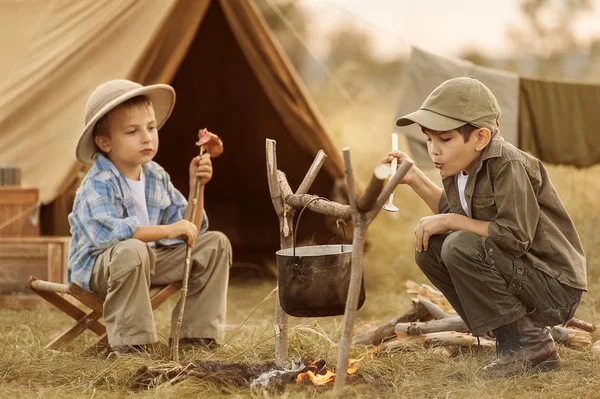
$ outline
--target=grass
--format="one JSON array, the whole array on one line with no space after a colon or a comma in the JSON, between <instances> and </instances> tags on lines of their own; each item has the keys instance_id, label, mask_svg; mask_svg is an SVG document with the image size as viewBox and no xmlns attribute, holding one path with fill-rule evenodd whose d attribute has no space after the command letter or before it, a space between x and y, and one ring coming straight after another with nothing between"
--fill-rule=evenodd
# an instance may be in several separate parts
<instances>
[{"instance_id":1,"label":"grass","mask_svg":"<svg viewBox=\"0 0 600 399\"><path fill-rule=\"evenodd\" d=\"M46 304L31 310L0 309L0 397L83 397L105 398L128 397L190 397L287 398L332 397L331 388L300 385L266 389L237 388L203 380L187 380L181 383L138 392L129 389L134 373L142 366L165 364L166 358L158 355L110 359L82 354L84 348L95 338L89 333L62 351L43 350L43 345L72 321ZM352 357L364 357L359 375L349 381L344 397L375 397L480 398L484 397L531 398L596 397L600 388L597 370L600 353L559 347L564 366L557 371L544 374L530 374L495 380L484 378L480 370L495 357L492 352L464 353L450 360L432 350L420 348L376 356L368 348L354 347ZM407 187L398 187L395 202L402 210L396 214L381 213L369 230L370 246L365 258L365 279L368 300L358 314L355 332L361 332L410 308L410 297L405 293L404 282L408 279L426 282L414 263L412 231L419 218L430 212ZM228 304L227 347L215 353L185 351L182 361L208 358L225 362L258 363L273 361L274 346L273 331L274 298L269 295L276 281L254 280L234 281L230 283ZM600 167L579 170L563 167L548 167L551 176L580 233L588 261L589 292L585 294L576 316L600 325L600 236L598 229L600 186ZM357 178L365 184L389 145L392 115L383 100L370 98L366 108L345 110L327 118L337 147L350 146ZM290 318L288 360L312 357L325 359L330 368L335 368L342 316L317 319ZM157 311L156 318L161 340L166 343L168 335L168 320L175 300L170 300ZM361 120L376 121L366 128ZM433 179L439 179L434 172L429 172Z\"/></svg>"}]
</instances>

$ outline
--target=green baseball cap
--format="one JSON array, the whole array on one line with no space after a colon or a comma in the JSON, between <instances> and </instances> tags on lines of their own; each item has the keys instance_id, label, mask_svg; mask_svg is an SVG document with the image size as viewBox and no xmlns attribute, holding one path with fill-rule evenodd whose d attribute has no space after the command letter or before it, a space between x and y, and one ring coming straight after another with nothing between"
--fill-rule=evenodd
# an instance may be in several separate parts
<instances>
[{"instance_id":1,"label":"green baseball cap","mask_svg":"<svg viewBox=\"0 0 600 399\"><path fill-rule=\"evenodd\" d=\"M447 131L459 128L467 123L479 128L487 128L493 131L501 114L500 107L495 97L488 87L474 77L470 76L450 79L439 85L427 98L418 110L402 117L396 121L396 125L401 127L416 123L428 129L435 131Z\"/></svg>"}]
</instances>

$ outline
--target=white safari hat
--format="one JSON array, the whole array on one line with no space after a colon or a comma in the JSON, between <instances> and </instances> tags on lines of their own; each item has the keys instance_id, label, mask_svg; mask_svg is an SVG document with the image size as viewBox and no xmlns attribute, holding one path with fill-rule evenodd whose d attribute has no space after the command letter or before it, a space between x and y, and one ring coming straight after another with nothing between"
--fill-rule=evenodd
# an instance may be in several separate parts
<instances>
[{"instance_id":1,"label":"white safari hat","mask_svg":"<svg viewBox=\"0 0 600 399\"><path fill-rule=\"evenodd\" d=\"M86 106L85 123L85 127L76 148L76 156L78 161L86 165L92 164L94 155L96 151L94 144L93 131L95 124L105 115L110 111L122 103L134 97L144 95L151 101L154 109L157 123L157 129L160 129L172 112L175 102L175 91L171 86L164 84L159 84L146 86L127 80L118 79L110 81L102 84L96 88L89 98Z\"/></svg>"}]
</instances>

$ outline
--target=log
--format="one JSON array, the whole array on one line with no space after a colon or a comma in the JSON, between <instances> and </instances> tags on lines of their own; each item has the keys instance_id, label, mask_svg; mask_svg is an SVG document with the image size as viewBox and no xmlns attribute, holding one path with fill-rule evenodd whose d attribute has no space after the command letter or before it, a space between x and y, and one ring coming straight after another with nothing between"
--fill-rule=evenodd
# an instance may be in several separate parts
<instances>
[{"instance_id":1,"label":"log","mask_svg":"<svg viewBox=\"0 0 600 399\"><path fill-rule=\"evenodd\" d=\"M358 201L358 208L363 211L368 211L372 209L376 201L384 186L384 181L389 177L391 168L390 168L389 164L381 164L375 168L374 172L369 184L361 197Z\"/></svg>"},{"instance_id":2,"label":"log","mask_svg":"<svg viewBox=\"0 0 600 399\"><path fill-rule=\"evenodd\" d=\"M578 330L559 326L554 326L551 330L553 338L556 342L572 348L590 348L592 345L592 338L591 334L585 331Z\"/></svg>"},{"instance_id":3,"label":"log","mask_svg":"<svg viewBox=\"0 0 600 399\"><path fill-rule=\"evenodd\" d=\"M443 319L456 316L454 313L454 315L447 313L439 306L425 298L421 297L417 297L420 302L436 320Z\"/></svg>"},{"instance_id":4,"label":"log","mask_svg":"<svg viewBox=\"0 0 600 399\"><path fill-rule=\"evenodd\" d=\"M285 203L295 209L301 209L308 203L307 209L322 214L335 217L339 219L348 220L352 218L350 207L348 205L344 205L334 202L322 199L311 202L310 201L320 196L305 194L299 195L289 194L284 197Z\"/></svg>"},{"instance_id":5,"label":"log","mask_svg":"<svg viewBox=\"0 0 600 399\"><path fill-rule=\"evenodd\" d=\"M470 330L460 316L453 316L442 319L424 322L400 323L396 324L394 331L397 337L400 338L410 335L412 336L417 335L440 332L447 331L468 332Z\"/></svg>"},{"instance_id":6,"label":"log","mask_svg":"<svg viewBox=\"0 0 600 399\"><path fill-rule=\"evenodd\" d=\"M412 294L417 295L418 298L422 298L426 299L440 307L444 312L449 313L456 313L455 311L443 294L439 291L433 287L427 284L421 283L417 283L411 280L407 280L406 285L408 294Z\"/></svg>"},{"instance_id":7,"label":"log","mask_svg":"<svg viewBox=\"0 0 600 399\"><path fill-rule=\"evenodd\" d=\"M588 332L591 333L595 332L596 328L596 326L590 323L578 319L572 318L565 323L566 326L569 327L579 328L580 329Z\"/></svg>"},{"instance_id":8,"label":"log","mask_svg":"<svg viewBox=\"0 0 600 399\"><path fill-rule=\"evenodd\" d=\"M372 345L377 346L386 340L395 336L393 331L398 323L409 323L417 321L428 314L427 309L421 305L419 301L413 301L413 307L403 315L392 318L380 325L354 337L353 344L358 345Z\"/></svg>"},{"instance_id":9,"label":"log","mask_svg":"<svg viewBox=\"0 0 600 399\"><path fill-rule=\"evenodd\" d=\"M425 334L414 336L407 336L386 342L378 348L378 353L384 353L399 349L408 348L418 346L428 347L447 346L470 347L476 347L478 344L477 338L470 334L453 331L438 332ZM495 347L495 341L480 337L480 346L486 348L491 348Z\"/></svg>"}]
</instances>

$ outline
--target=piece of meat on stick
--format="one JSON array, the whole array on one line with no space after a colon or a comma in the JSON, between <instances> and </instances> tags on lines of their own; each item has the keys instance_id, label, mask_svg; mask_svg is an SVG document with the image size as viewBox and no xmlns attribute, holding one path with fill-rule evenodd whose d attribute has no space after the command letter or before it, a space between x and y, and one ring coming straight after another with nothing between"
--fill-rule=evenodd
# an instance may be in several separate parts
<instances>
[{"instance_id":1,"label":"piece of meat on stick","mask_svg":"<svg viewBox=\"0 0 600 399\"><path fill-rule=\"evenodd\" d=\"M199 146L205 151L200 152L208 151L212 159L222 154L224 149L222 140L215 134L209 131L205 128L199 130L198 135L198 142L195 144Z\"/></svg>"}]
</instances>

